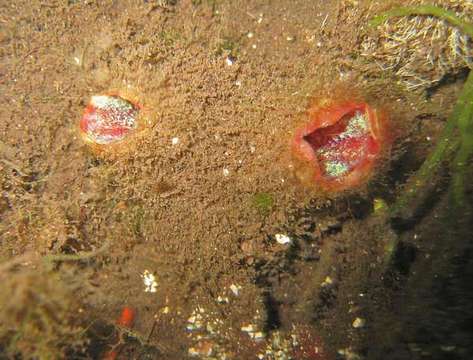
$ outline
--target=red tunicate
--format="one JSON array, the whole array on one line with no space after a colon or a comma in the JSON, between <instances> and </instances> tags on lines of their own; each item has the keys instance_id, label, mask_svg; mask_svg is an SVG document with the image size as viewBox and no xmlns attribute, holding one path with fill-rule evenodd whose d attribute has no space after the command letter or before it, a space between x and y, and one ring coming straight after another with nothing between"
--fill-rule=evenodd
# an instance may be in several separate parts
<instances>
[{"instance_id":1,"label":"red tunicate","mask_svg":"<svg viewBox=\"0 0 473 360\"><path fill-rule=\"evenodd\" d=\"M354 188L362 184L370 178L376 163L388 142L386 134L386 118L384 114L365 103L345 102L310 111L310 119L308 123L297 130L293 142L293 151L298 158L302 160L311 171L313 183L324 190L334 192Z\"/></svg>"},{"instance_id":2,"label":"red tunicate","mask_svg":"<svg viewBox=\"0 0 473 360\"><path fill-rule=\"evenodd\" d=\"M140 106L117 95L100 95L92 97L90 102L87 106L80 122L80 130L88 141L98 145L106 145L118 142L124 139L138 127L137 119L140 111Z\"/></svg>"}]
</instances>

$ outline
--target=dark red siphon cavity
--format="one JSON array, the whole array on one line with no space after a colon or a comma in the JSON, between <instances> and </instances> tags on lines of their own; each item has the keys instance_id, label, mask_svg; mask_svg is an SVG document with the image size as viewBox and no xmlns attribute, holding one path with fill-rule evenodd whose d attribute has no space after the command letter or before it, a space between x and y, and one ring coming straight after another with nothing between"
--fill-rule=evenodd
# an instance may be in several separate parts
<instances>
[{"instance_id":1,"label":"dark red siphon cavity","mask_svg":"<svg viewBox=\"0 0 473 360\"><path fill-rule=\"evenodd\" d=\"M346 175L363 162L367 155L376 150L377 146L371 134L369 121L366 113L359 111L352 111L344 116L334 124L329 126L317 129L307 135L303 138L312 148L320 166L320 170L322 175L328 178L335 178Z\"/></svg>"}]
</instances>

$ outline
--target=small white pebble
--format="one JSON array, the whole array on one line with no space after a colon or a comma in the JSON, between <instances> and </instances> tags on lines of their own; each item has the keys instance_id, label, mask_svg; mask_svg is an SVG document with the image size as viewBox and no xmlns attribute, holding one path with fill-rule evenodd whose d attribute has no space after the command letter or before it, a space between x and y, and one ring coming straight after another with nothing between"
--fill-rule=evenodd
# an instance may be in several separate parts
<instances>
[{"instance_id":1,"label":"small white pebble","mask_svg":"<svg viewBox=\"0 0 473 360\"><path fill-rule=\"evenodd\" d=\"M291 238L288 235L284 234L276 234L275 237L276 241L280 244L284 245L288 244L292 242Z\"/></svg>"},{"instance_id":2,"label":"small white pebble","mask_svg":"<svg viewBox=\"0 0 473 360\"><path fill-rule=\"evenodd\" d=\"M238 81L235 81L235 85L239 87L241 87L242 84L240 80L236 80Z\"/></svg>"},{"instance_id":3,"label":"small white pebble","mask_svg":"<svg viewBox=\"0 0 473 360\"><path fill-rule=\"evenodd\" d=\"M226 63L228 66L232 66L234 64L234 60L230 57L227 57L226 59Z\"/></svg>"},{"instance_id":4,"label":"small white pebble","mask_svg":"<svg viewBox=\"0 0 473 360\"><path fill-rule=\"evenodd\" d=\"M171 140L172 145L176 145L179 144L180 140L178 137L173 137Z\"/></svg>"},{"instance_id":5,"label":"small white pebble","mask_svg":"<svg viewBox=\"0 0 473 360\"><path fill-rule=\"evenodd\" d=\"M230 172L228 168L224 168L223 171L223 175L225 176L229 176Z\"/></svg>"},{"instance_id":6,"label":"small white pebble","mask_svg":"<svg viewBox=\"0 0 473 360\"><path fill-rule=\"evenodd\" d=\"M239 293L241 289L241 286L240 285L232 284L230 285L230 289L235 296L239 296Z\"/></svg>"},{"instance_id":7,"label":"small white pebble","mask_svg":"<svg viewBox=\"0 0 473 360\"><path fill-rule=\"evenodd\" d=\"M256 43L255 45L254 43L252 46L253 49L256 49L257 47Z\"/></svg>"},{"instance_id":8,"label":"small white pebble","mask_svg":"<svg viewBox=\"0 0 473 360\"><path fill-rule=\"evenodd\" d=\"M361 318L358 317L353 321L352 326L355 328L360 328L364 327L365 324L365 320Z\"/></svg>"},{"instance_id":9,"label":"small white pebble","mask_svg":"<svg viewBox=\"0 0 473 360\"><path fill-rule=\"evenodd\" d=\"M157 291L157 287L158 285L154 274L151 273L147 270L145 270L141 276L143 280L143 282L145 286L145 292L149 292L154 293Z\"/></svg>"},{"instance_id":10,"label":"small white pebble","mask_svg":"<svg viewBox=\"0 0 473 360\"><path fill-rule=\"evenodd\" d=\"M254 34L253 32L248 32L247 37L249 38L253 38Z\"/></svg>"}]
</instances>

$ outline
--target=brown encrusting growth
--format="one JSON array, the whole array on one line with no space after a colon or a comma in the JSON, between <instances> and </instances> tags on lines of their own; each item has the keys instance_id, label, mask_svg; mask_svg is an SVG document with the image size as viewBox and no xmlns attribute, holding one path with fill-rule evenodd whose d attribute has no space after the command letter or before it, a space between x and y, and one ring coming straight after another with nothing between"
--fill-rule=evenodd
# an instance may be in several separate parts
<instances>
[{"instance_id":1,"label":"brown encrusting growth","mask_svg":"<svg viewBox=\"0 0 473 360\"><path fill-rule=\"evenodd\" d=\"M63 358L74 350L78 352L83 349L87 342L86 330L87 322L83 317L84 311L75 297L79 284L71 278L72 274L64 272L69 278L61 278L59 274L48 271L40 264L36 264L36 269L25 268L20 264L10 263L12 264L4 264L0 270L0 279L2 286L0 293L0 340L1 348L7 358L15 358L20 355L22 359L48 359ZM29 260L29 266L33 265L33 261ZM25 263L29 259L25 257Z\"/></svg>"},{"instance_id":2,"label":"brown encrusting growth","mask_svg":"<svg viewBox=\"0 0 473 360\"><path fill-rule=\"evenodd\" d=\"M96 358L111 350L119 337L116 359L154 358L159 359L240 359L258 354L267 360L299 355L324 360L337 356L357 358L387 348L415 353L413 349L398 349L385 332L397 326L396 299L411 285L395 264L386 265L388 246L400 236L372 210L374 201L390 203L410 173L416 170L432 146L455 99L460 83L447 83L426 93L412 93L397 84L395 72L385 71L362 54L365 38L372 35L365 22L386 4L374 1L331 0L327 1L287 0L31 1L22 0L4 3L0 8L0 90L3 102L0 130L0 358L14 353L34 357ZM365 101L388 110L393 127L403 132L390 154L382 158L369 181L356 190L332 196L301 187L294 178L291 160L291 143L296 127L305 122L315 94L333 95L337 84L351 84ZM88 144L80 134L80 119L92 95L118 93L140 105L145 127L108 150ZM125 306L136 311L133 327L118 327L115 320ZM430 216L422 226L403 233L405 238L432 228ZM378 347L367 351L375 328ZM411 343L416 334L405 340L397 327L399 343ZM32 339L47 325L49 336Z\"/></svg>"}]
</instances>

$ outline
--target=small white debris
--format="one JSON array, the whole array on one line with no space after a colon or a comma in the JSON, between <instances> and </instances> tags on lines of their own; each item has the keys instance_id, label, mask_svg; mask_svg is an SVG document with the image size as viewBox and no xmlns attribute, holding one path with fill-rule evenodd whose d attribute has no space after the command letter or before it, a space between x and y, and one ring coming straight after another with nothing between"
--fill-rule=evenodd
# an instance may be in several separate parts
<instances>
[{"instance_id":1,"label":"small white debris","mask_svg":"<svg viewBox=\"0 0 473 360\"><path fill-rule=\"evenodd\" d=\"M189 356L196 357L201 355L199 351L196 349L192 347L188 349L188 352Z\"/></svg>"},{"instance_id":2,"label":"small white debris","mask_svg":"<svg viewBox=\"0 0 473 360\"><path fill-rule=\"evenodd\" d=\"M293 36L287 36L286 39L288 42L293 42L295 39L295 37Z\"/></svg>"},{"instance_id":3,"label":"small white debris","mask_svg":"<svg viewBox=\"0 0 473 360\"><path fill-rule=\"evenodd\" d=\"M155 293L157 290L157 286L158 286L155 275L150 272L146 269L141 276L143 280L143 282L145 286L145 292Z\"/></svg>"},{"instance_id":4,"label":"small white debris","mask_svg":"<svg viewBox=\"0 0 473 360\"><path fill-rule=\"evenodd\" d=\"M316 43L317 48L318 47L321 47L322 45L322 44L320 41Z\"/></svg>"},{"instance_id":5,"label":"small white debris","mask_svg":"<svg viewBox=\"0 0 473 360\"><path fill-rule=\"evenodd\" d=\"M250 324L248 325L242 326L241 329L243 332L251 333L249 332L255 332L255 328L254 325Z\"/></svg>"},{"instance_id":6,"label":"small white debris","mask_svg":"<svg viewBox=\"0 0 473 360\"><path fill-rule=\"evenodd\" d=\"M333 281L330 276L327 276L323 282L322 282L321 286L324 287L328 286L333 284Z\"/></svg>"},{"instance_id":7,"label":"small white debris","mask_svg":"<svg viewBox=\"0 0 473 360\"><path fill-rule=\"evenodd\" d=\"M262 331L257 330L256 326L252 324L248 324L250 325L243 326L241 327L241 331L246 332L252 339L257 341L260 340L264 339L266 336Z\"/></svg>"},{"instance_id":8,"label":"small white debris","mask_svg":"<svg viewBox=\"0 0 473 360\"><path fill-rule=\"evenodd\" d=\"M247 37L249 38L253 38L254 34L253 32L248 32Z\"/></svg>"},{"instance_id":9,"label":"small white debris","mask_svg":"<svg viewBox=\"0 0 473 360\"><path fill-rule=\"evenodd\" d=\"M291 239L288 235L284 234L276 234L275 237L276 241L280 244L284 245L289 244L293 241Z\"/></svg>"},{"instance_id":10,"label":"small white debris","mask_svg":"<svg viewBox=\"0 0 473 360\"><path fill-rule=\"evenodd\" d=\"M173 137L171 140L172 145L176 145L179 144L180 140L178 137Z\"/></svg>"},{"instance_id":11,"label":"small white debris","mask_svg":"<svg viewBox=\"0 0 473 360\"><path fill-rule=\"evenodd\" d=\"M353 321L352 326L355 328L360 328L364 327L364 326L366 322L363 318L360 318L358 317Z\"/></svg>"},{"instance_id":12,"label":"small white debris","mask_svg":"<svg viewBox=\"0 0 473 360\"><path fill-rule=\"evenodd\" d=\"M360 360L362 359L361 356L352 351L350 348L345 348L347 349L340 349L337 351L339 355L344 356L345 359L350 360Z\"/></svg>"},{"instance_id":13,"label":"small white debris","mask_svg":"<svg viewBox=\"0 0 473 360\"><path fill-rule=\"evenodd\" d=\"M76 65L81 66L81 59L78 57L73 57L74 61L76 64Z\"/></svg>"},{"instance_id":14,"label":"small white debris","mask_svg":"<svg viewBox=\"0 0 473 360\"><path fill-rule=\"evenodd\" d=\"M230 287L230 289L235 296L239 296L239 293L242 287L239 285L235 284L231 284Z\"/></svg>"},{"instance_id":15,"label":"small white debris","mask_svg":"<svg viewBox=\"0 0 473 360\"><path fill-rule=\"evenodd\" d=\"M241 87L242 84L240 80L236 80L235 83L236 86Z\"/></svg>"},{"instance_id":16,"label":"small white debris","mask_svg":"<svg viewBox=\"0 0 473 360\"><path fill-rule=\"evenodd\" d=\"M225 304L230 302L229 301L228 297L226 297L218 296L217 298L217 302L221 304Z\"/></svg>"},{"instance_id":17,"label":"small white debris","mask_svg":"<svg viewBox=\"0 0 473 360\"><path fill-rule=\"evenodd\" d=\"M257 341L260 340L264 339L265 338L265 334L263 332L259 331L254 333L253 334L252 338Z\"/></svg>"},{"instance_id":18,"label":"small white debris","mask_svg":"<svg viewBox=\"0 0 473 360\"><path fill-rule=\"evenodd\" d=\"M229 176L230 172L228 168L223 168L223 175L225 176Z\"/></svg>"},{"instance_id":19,"label":"small white debris","mask_svg":"<svg viewBox=\"0 0 473 360\"><path fill-rule=\"evenodd\" d=\"M256 147L252 145L250 147L250 151L252 154L255 153L256 149Z\"/></svg>"},{"instance_id":20,"label":"small white debris","mask_svg":"<svg viewBox=\"0 0 473 360\"><path fill-rule=\"evenodd\" d=\"M192 331L197 330L203 327L203 318L201 314L203 309L199 308L196 308L191 314L191 315L187 320L188 323L186 327L188 331Z\"/></svg>"},{"instance_id":21,"label":"small white debris","mask_svg":"<svg viewBox=\"0 0 473 360\"><path fill-rule=\"evenodd\" d=\"M447 346L445 345L440 347L442 351L447 352L451 352L455 350L456 348L457 347L450 345L452 346Z\"/></svg>"},{"instance_id":22,"label":"small white debris","mask_svg":"<svg viewBox=\"0 0 473 360\"><path fill-rule=\"evenodd\" d=\"M255 45L254 43L252 46L253 49L256 49L257 47L256 43Z\"/></svg>"},{"instance_id":23,"label":"small white debris","mask_svg":"<svg viewBox=\"0 0 473 360\"><path fill-rule=\"evenodd\" d=\"M225 61L227 62L225 63L229 66L232 66L234 63L234 59L231 57L227 57Z\"/></svg>"}]
</instances>

